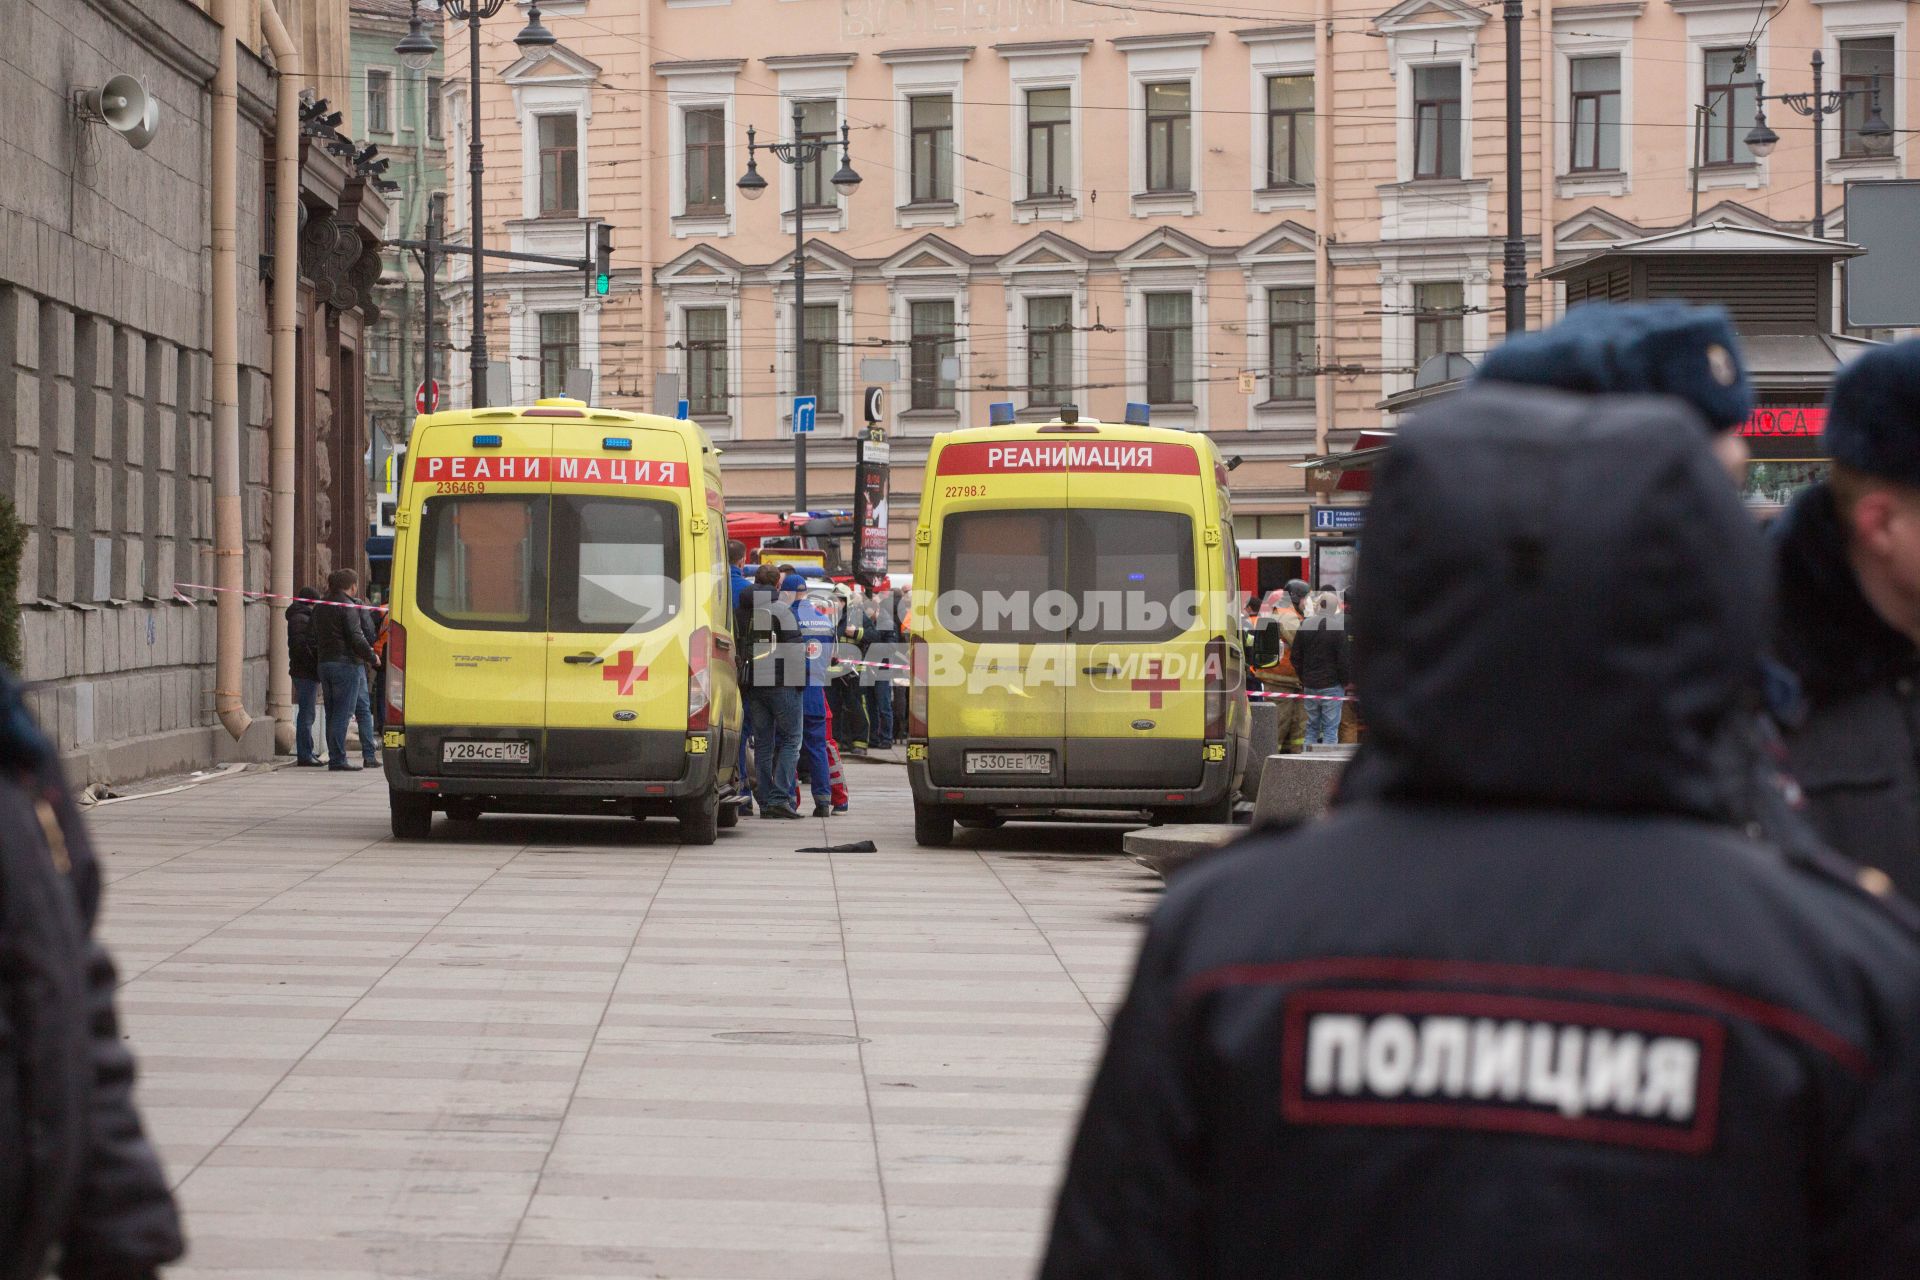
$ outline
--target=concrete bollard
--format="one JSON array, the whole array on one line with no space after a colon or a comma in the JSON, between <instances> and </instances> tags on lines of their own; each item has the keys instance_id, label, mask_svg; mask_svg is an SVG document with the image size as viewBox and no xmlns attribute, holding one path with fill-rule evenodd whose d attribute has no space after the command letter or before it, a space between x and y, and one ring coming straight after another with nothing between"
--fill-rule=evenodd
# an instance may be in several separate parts
<instances>
[{"instance_id":1,"label":"concrete bollard","mask_svg":"<svg viewBox=\"0 0 1920 1280\"><path fill-rule=\"evenodd\" d=\"M1258 701L1251 704L1250 758L1242 781L1241 794L1247 800L1256 801L1266 758L1276 753L1278 744L1279 710L1277 705L1268 701Z\"/></svg>"},{"instance_id":2,"label":"concrete bollard","mask_svg":"<svg viewBox=\"0 0 1920 1280\"><path fill-rule=\"evenodd\" d=\"M1353 751L1328 748L1303 754L1270 755L1265 762L1255 803L1253 827L1310 820L1325 813L1339 777Z\"/></svg>"}]
</instances>

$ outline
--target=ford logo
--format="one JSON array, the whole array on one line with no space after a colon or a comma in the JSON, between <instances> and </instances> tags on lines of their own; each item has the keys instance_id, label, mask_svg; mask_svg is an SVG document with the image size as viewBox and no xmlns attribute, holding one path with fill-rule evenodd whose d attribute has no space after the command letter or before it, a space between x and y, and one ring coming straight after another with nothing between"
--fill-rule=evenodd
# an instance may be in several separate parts
<instances>
[{"instance_id":1,"label":"ford logo","mask_svg":"<svg viewBox=\"0 0 1920 1280\"><path fill-rule=\"evenodd\" d=\"M1139 719L1132 722L1131 726L1134 730L1145 731L1154 729L1156 726L1156 722L1150 719Z\"/></svg>"},{"instance_id":2,"label":"ford logo","mask_svg":"<svg viewBox=\"0 0 1920 1280\"><path fill-rule=\"evenodd\" d=\"M613 718L617 721L624 723L634 721L637 717L637 712L630 709L617 710L613 714Z\"/></svg>"}]
</instances>

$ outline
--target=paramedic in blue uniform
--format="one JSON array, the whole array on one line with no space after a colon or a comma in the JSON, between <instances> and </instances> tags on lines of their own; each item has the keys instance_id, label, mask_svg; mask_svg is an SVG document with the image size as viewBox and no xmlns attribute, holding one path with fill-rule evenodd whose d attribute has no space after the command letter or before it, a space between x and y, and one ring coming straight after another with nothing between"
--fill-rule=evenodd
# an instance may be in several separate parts
<instances>
[{"instance_id":1,"label":"paramedic in blue uniform","mask_svg":"<svg viewBox=\"0 0 1920 1280\"><path fill-rule=\"evenodd\" d=\"M805 592L805 580L794 574L785 581L789 584L799 583L800 598L793 611L806 651L806 685L803 704L804 724L801 746L801 763L814 800L814 816L827 817L831 811L827 689L830 679L830 664L836 636L836 627L832 615Z\"/></svg>"},{"instance_id":2,"label":"paramedic in blue uniform","mask_svg":"<svg viewBox=\"0 0 1920 1280\"><path fill-rule=\"evenodd\" d=\"M1859 887L1850 864L1817 849L1771 849L1750 837L1744 732L1773 597L1762 539L1686 408L1671 397L1596 397L1492 383L1470 387L1404 429L1378 471L1353 596L1356 678L1370 728L1327 819L1291 832L1262 833L1175 879L1151 926L1089 1098L1058 1204L1042 1280L1317 1277L1791 1278L1920 1276L1920 954L1910 907Z\"/></svg>"}]
</instances>

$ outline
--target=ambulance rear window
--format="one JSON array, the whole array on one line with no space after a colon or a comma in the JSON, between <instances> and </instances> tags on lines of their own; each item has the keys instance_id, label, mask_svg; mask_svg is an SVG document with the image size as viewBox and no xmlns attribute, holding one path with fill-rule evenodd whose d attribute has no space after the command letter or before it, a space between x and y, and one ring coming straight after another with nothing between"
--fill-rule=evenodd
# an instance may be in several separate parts
<instances>
[{"instance_id":1,"label":"ambulance rear window","mask_svg":"<svg viewBox=\"0 0 1920 1280\"><path fill-rule=\"evenodd\" d=\"M944 519L935 608L942 627L974 643L1149 642L1171 639L1187 629L1182 619L1191 615L1195 578L1192 520L1186 513L1130 509L1054 509L955 512Z\"/></svg>"},{"instance_id":2,"label":"ambulance rear window","mask_svg":"<svg viewBox=\"0 0 1920 1280\"><path fill-rule=\"evenodd\" d=\"M644 631L658 626L677 615L680 602L679 508L668 501L562 495L553 499L553 631Z\"/></svg>"},{"instance_id":3,"label":"ambulance rear window","mask_svg":"<svg viewBox=\"0 0 1920 1280\"><path fill-rule=\"evenodd\" d=\"M423 505L418 597L425 614L448 627L485 630L543 630L545 625L545 498L532 495L472 495L429 498Z\"/></svg>"}]
</instances>

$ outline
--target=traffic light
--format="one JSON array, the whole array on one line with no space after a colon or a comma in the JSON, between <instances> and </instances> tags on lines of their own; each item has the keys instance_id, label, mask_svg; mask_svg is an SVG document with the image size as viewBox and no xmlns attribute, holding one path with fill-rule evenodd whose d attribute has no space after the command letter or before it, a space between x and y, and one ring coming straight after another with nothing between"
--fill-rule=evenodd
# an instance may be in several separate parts
<instances>
[{"instance_id":1,"label":"traffic light","mask_svg":"<svg viewBox=\"0 0 1920 1280\"><path fill-rule=\"evenodd\" d=\"M612 226L606 222L598 222L596 228L594 293L599 296L605 296L610 292L611 280Z\"/></svg>"}]
</instances>

